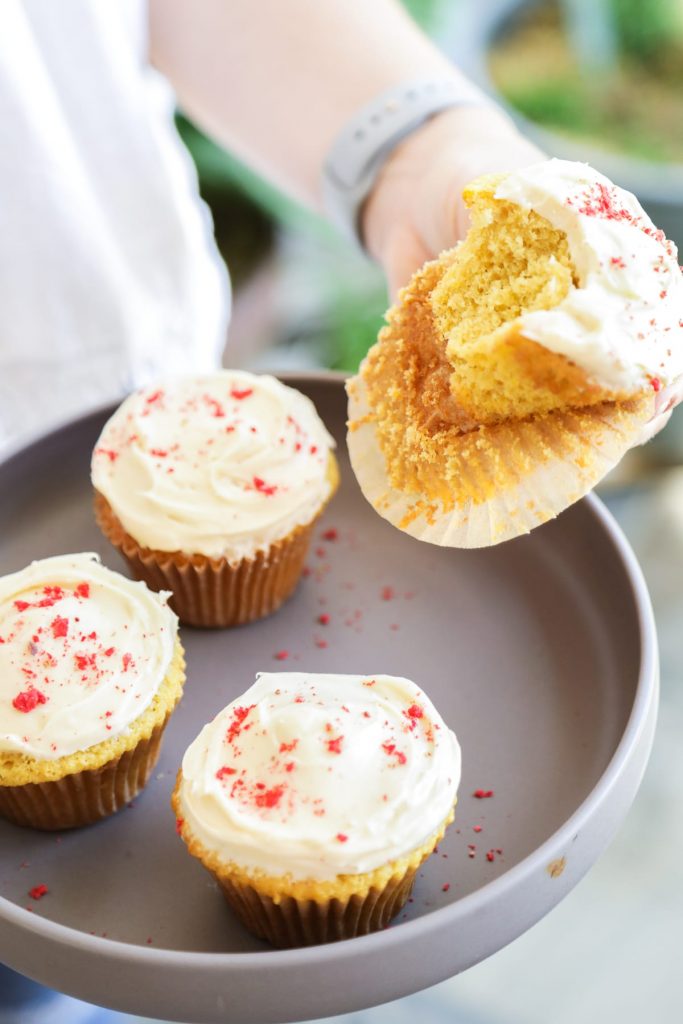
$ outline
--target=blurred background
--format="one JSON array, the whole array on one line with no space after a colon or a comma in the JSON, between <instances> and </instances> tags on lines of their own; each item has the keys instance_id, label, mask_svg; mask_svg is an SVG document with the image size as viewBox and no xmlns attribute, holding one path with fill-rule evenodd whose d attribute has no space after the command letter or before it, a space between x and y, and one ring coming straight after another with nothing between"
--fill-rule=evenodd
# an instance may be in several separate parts
<instances>
[{"instance_id":1,"label":"blurred background","mask_svg":"<svg viewBox=\"0 0 683 1024\"><path fill-rule=\"evenodd\" d=\"M662 704L654 752L638 799L620 836L595 868L558 909L510 947L465 974L401 1002L335 1019L346 1024L400 1024L418 1019L425 1024L637 1024L683 1019L683 979L679 961L683 915L683 756L683 642L683 412L679 409L661 436L628 457L600 492L624 528L643 566L654 603L662 654ZM548 154L586 160L637 195L657 225L683 249L683 0L405 0L409 11L453 60L503 103ZM218 241L234 282L234 313L224 360L226 365L265 369L325 367L353 371L375 338L387 303L385 282L377 269L319 219L284 199L237 161L214 145L179 114L179 129L197 165L202 195L212 211ZM92 1019L90 1010L70 1000L58 1011L43 1003L25 1011L22 1024ZM103 1020L130 1024L134 1019L108 1014Z\"/></svg>"}]
</instances>

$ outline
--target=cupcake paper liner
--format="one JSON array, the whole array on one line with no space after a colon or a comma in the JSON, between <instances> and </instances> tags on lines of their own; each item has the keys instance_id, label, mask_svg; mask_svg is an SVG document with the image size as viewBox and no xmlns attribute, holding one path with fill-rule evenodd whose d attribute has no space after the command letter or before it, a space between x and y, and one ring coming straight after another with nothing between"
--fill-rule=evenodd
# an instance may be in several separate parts
<instances>
[{"instance_id":1,"label":"cupcake paper liner","mask_svg":"<svg viewBox=\"0 0 683 1024\"><path fill-rule=\"evenodd\" d=\"M292 594L301 576L313 529L319 517L273 544L265 551L259 551L251 558L232 564L225 559L216 559L201 555L189 555L179 552L161 552L142 547L126 532L105 498L96 491L95 498L95 512L98 525L106 537L124 556L135 578L143 581L154 591L170 590L173 595L169 603L183 624L204 627L227 627L246 623L263 617L275 611Z\"/></svg>"},{"instance_id":2,"label":"cupcake paper liner","mask_svg":"<svg viewBox=\"0 0 683 1024\"><path fill-rule=\"evenodd\" d=\"M215 876L230 906L251 933L277 947L286 948L312 945L348 939L384 928L401 909L410 895L417 869L413 868L394 876L381 888L371 887L365 895L355 894L345 899L333 898L323 901L297 899L287 895L278 901L255 888L235 881L228 876Z\"/></svg>"},{"instance_id":3,"label":"cupcake paper liner","mask_svg":"<svg viewBox=\"0 0 683 1024\"><path fill-rule=\"evenodd\" d=\"M443 546L471 548L494 545L526 533L555 516L586 494L608 473L637 440L643 426L652 415L654 399L650 395L622 403L606 403L583 409L552 412L541 416L462 433L457 456L465 500L406 493L391 485L370 409L363 379L361 374L348 382L349 410L348 445L352 467L364 495L376 511L395 526L418 539Z\"/></svg>"},{"instance_id":4,"label":"cupcake paper liner","mask_svg":"<svg viewBox=\"0 0 683 1024\"><path fill-rule=\"evenodd\" d=\"M93 823L118 811L133 799L145 786L158 760L163 733L171 713L154 728L149 736L140 740L134 748L94 769L88 769L67 775L58 780L14 786L0 786L0 815L18 825L45 830L60 830L78 827Z\"/></svg>"},{"instance_id":5,"label":"cupcake paper liner","mask_svg":"<svg viewBox=\"0 0 683 1024\"><path fill-rule=\"evenodd\" d=\"M454 819L455 805L437 830L424 843L407 854L366 873L338 875L323 881L312 879L294 880L289 876L254 876L237 865L224 862L218 853L204 846L193 834L184 816L181 794L182 768L178 775L171 802L176 818L176 827L190 854L199 860L217 882L230 907L249 931L276 947L289 948L344 940L385 928L402 908L410 895L417 871L442 840L446 830Z\"/></svg>"}]
</instances>

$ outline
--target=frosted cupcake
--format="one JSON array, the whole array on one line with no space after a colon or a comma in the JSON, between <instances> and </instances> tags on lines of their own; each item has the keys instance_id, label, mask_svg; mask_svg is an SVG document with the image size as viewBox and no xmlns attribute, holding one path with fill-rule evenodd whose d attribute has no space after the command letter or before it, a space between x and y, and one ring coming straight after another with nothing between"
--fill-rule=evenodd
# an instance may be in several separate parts
<instances>
[{"instance_id":1,"label":"frosted cupcake","mask_svg":"<svg viewBox=\"0 0 683 1024\"><path fill-rule=\"evenodd\" d=\"M178 829L190 852L214 875L233 909L251 932L277 946L298 946L348 938L384 927L408 899L418 866L431 854L453 817L460 774L459 744L425 694L413 682L399 677L284 673L261 673L252 687L206 726L186 752L173 797Z\"/></svg>"},{"instance_id":2,"label":"frosted cupcake","mask_svg":"<svg viewBox=\"0 0 683 1024\"><path fill-rule=\"evenodd\" d=\"M184 657L177 633L177 618L167 606L165 594L158 594L103 567L92 553L50 557L0 579L0 815L20 825L59 830L88 824L119 810L143 788L157 760L164 727L181 696L184 679Z\"/></svg>"},{"instance_id":3,"label":"frosted cupcake","mask_svg":"<svg viewBox=\"0 0 683 1024\"><path fill-rule=\"evenodd\" d=\"M247 622L273 612L293 592L300 577L313 526L339 484L333 442L309 398L270 376L223 370L207 376L175 379L131 395L106 423L92 457L92 479L96 494L96 516L103 533L124 554L134 575L154 589L172 591L172 605L184 623L202 626L228 626Z\"/></svg>"},{"instance_id":4,"label":"frosted cupcake","mask_svg":"<svg viewBox=\"0 0 683 1024\"><path fill-rule=\"evenodd\" d=\"M388 322L349 388L349 447L352 464L364 494L384 517L419 539L450 546L479 547L522 534L557 514L592 488L636 441L654 409L655 394L683 374L683 284L675 247L652 223L635 198L585 164L553 159L514 172L480 178L464 190L473 225L464 243L420 269L387 316Z\"/></svg>"}]
</instances>

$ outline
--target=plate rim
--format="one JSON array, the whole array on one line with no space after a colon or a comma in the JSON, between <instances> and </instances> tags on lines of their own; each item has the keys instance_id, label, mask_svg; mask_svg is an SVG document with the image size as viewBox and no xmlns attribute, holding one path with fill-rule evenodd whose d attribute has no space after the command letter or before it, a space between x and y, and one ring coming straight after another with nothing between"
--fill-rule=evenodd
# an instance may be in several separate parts
<instances>
[{"instance_id":1,"label":"plate rim","mask_svg":"<svg viewBox=\"0 0 683 1024\"><path fill-rule=\"evenodd\" d=\"M472 908L490 905L509 890L523 883L542 864L548 864L595 813L617 783L638 744L658 695L658 652L656 626L650 597L642 570L623 531L601 500L592 492L580 500L599 523L613 547L627 578L639 625L640 661L635 694L628 719L614 753L591 791L565 822L531 853L496 878L453 903L387 930L331 944L281 950L265 948L257 951L233 952L207 952L149 947L125 941L89 935L81 930L34 914L0 895L0 918L9 926L48 942L121 962L135 962L138 967L169 967L184 971L223 969L228 977L235 968L248 972L262 969L269 964L281 968L295 967L300 963L310 967L332 958L339 961L409 942L413 943L436 927L451 926L469 915ZM107 402L11 446L0 454L0 471L6 463L57 434L114 409L118 403ZM343 384L349 375L341 371L288 371L272 373L284 381L299 381L305 384Z\"/></svg>"}]
</instances>

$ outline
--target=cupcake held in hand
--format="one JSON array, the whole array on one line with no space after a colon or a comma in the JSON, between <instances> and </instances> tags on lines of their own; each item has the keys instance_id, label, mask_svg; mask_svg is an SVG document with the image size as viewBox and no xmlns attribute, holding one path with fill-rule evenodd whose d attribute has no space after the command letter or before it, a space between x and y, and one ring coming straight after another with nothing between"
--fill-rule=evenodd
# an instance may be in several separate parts
<instances>
[{"instance_id":1,"label":"cupcake held in hand","mask_svg":"<svg viewBox=\"0 0 683 1024\"><path fill-rule=\"evenodd\" d=\"M333 442L309 398L269 376L224 370L210 375L175 379L131 395L106 423L91 460L97 520L106 537L124 554L134 575L154 589L172 591L171 603L183 622L200 626L232 626L273 613L294 590L301 575L313 526L339 484Z\"/></svg>"},{"instance_id":2,"label":"cupcake held in hand","mask_svg":"<svg viewBox=\"0 0 683 1024\"><path fill-rule=\"evenodd\" d=\"M290 673L261 673L253 686L205 727L186 752L173 797L178 829L190 852L215 876L233 910L251 932L277 946L290 947L349 938L385 927L407 901L418 867L433 851L453 817L460 774L460 751L457 741L425 694L413 682L399 677Z\"/></svg>"},{"instance_id":3,"label":"cupcake held in hand","mask_svg":"<svg viewBox=\"0 0 683 1024\"><path fill-rule=\"evenodd\" d=\"M144 787L158 758L162 733L183 691L185 658L177 634L177 619L166 603L167 594L157 594L101 566L95 554L60 555L35 562L19 572L0 578L0 815L18 824L43 829L64 829L92 823L122 808Z\"/></svg>"},{"instance_id":4,"label":"cupcake held in hand","mask_svg":"<svg viewBox=\"0 0 683 1024\"><path fill-rule=\"evenodd\" d=\"M448 546L481 547L515 537L556 515L592 488L639 438L654 409L655 395L683 374L683 284L675 247L651 222L635 198L585 164L553 159L515 172L479 178L464 191L473 219L466 241L419 270L387 316L388 323L349 387L349 443L352 465L365 496L387 520L420 539Z\"/></svg>"}]
</instances>

